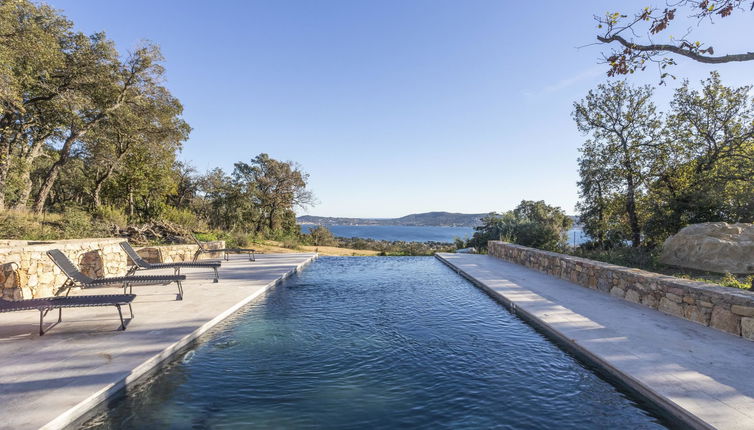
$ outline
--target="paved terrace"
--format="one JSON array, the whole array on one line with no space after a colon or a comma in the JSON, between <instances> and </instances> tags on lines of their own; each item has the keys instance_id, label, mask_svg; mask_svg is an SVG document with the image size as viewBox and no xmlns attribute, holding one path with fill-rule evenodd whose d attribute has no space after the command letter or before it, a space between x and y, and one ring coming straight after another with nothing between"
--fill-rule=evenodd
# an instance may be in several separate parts
<instances>
[{"instance_id":1,"label":"paved terrace","mask_svg":"<svg viewBox=\"0 0 754 430\"><path fill-rule=\"evenodd\" d=\"M235 255L220 268L220 283L212 283L212 270L183 269L188 278L184 285L184 301L175 301L177 289L174 285L133 288L138 296L133 305L135 317L125 332L117 331L119 321L114 307L79 309L64 309L63 322L42 337L36 334L39 314L35 311L0 314L0 429L15 429L60 428L69 424L127 384L136 380L186 344L283 279L315 258L315 254L272 254L257 256L257 261L252 263L243 256ZM56 321L57 312L51 312L47 319L51 322ZM101 293L117 293L118 289L106 289ZM138 272L157 275L161 271Z\"/></svg>"},{"instance_id":2,"label":"paved terrace","mask_svg":"<svg viewBox=\"0 0 754 430\"><path fill-rule=\"evenodd\" d=\"M692 427L727 429L754 429L754 342L672 316L514 264L490 256L462 254L438 254L439 258L497 298L516 313L560 340L578 354L593 362Z\"/></svg>"}]
</instances>

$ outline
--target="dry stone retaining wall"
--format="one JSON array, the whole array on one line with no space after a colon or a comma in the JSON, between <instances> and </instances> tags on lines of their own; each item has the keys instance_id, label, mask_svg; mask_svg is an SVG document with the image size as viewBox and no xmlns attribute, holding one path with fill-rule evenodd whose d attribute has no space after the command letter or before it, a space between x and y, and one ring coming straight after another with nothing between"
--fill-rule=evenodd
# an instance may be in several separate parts
<instances>
[{"instance_id":1,"label":"dry stone retaining wall","mask_svg":"<svg viewBox=\"0 0 754 430\"><path fill-rule=\"evenodd\" d=\"M641 304L668 314L686 319L754 341L754 293L746 291L644 271L557 253L544 251L499 241L489 241L488 246L489 255L552 275L586 287L602 291L632 302Z\"/></svg>"},{"instance_id":2,"label":"dry stone retaining wall","mask_svg":"<svg viewBox=\"0 0 754 430\"><path fill-rule=\"evenodd\" d=\"M66 277L52 262L46 254L49 249L60 249L77 265L83 273L93 278L100 277L121 276L125 274L131 262L118 244L124 240L119 238L69 240L42 242L10 240L0 241L0 297L13 300L53 296L65 281ZM197 245L168 245L143 248L136 251L149 262L168 262L191 261L197 249ZM208 242L205 247L212 249L224 248L224 241ZM219 258L218 254L204 254L201 258Z\"/></svg>"}]
</instances>

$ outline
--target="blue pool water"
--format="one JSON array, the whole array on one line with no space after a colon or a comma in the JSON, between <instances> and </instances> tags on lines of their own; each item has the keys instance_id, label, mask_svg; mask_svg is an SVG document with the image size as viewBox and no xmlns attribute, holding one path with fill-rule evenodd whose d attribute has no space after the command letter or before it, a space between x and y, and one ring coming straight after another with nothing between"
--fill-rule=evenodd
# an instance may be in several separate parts
<instances>
[{"instance_id":1,"label":"blue pool water","mask_svg":"<svg viewBox=\"0 0 754 430\"><path fill-rule=\"evenodd\" d=\"M170 364L158 376L85 425L88 429L226 429L249 428L272 429L415 429L665 429L659 419L571 357L433 257L323 257L292 280L277 287L205 338L198 346Z\"/></svg>"}]
</instances>

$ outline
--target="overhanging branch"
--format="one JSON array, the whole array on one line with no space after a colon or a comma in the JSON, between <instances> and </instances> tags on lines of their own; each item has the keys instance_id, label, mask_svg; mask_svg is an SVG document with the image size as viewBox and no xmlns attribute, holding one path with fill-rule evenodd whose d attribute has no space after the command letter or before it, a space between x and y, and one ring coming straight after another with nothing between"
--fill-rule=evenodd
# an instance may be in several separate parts
<instances>
[{"instance_id":1,"label":"overhanging branch","mask_svg":"<svg viewBox=\"0 0 754 430\"><path fill-rule=\"evenodd\" d=\"M605 43L618 42L625 47L633 50L645 52L654 52L665 51L670 52L687 57L699 62L711 64L718 64L722 63L750 61L754 60L754 52L750 52L742 54L735 54L720 56L708 56L702 55L690 50L681 48L675 45L663 44L658 44L642 45L627 41L626 39L618 35L613 35L609 37L597 36L598 41Z\"/></svg>"}]
</instances>

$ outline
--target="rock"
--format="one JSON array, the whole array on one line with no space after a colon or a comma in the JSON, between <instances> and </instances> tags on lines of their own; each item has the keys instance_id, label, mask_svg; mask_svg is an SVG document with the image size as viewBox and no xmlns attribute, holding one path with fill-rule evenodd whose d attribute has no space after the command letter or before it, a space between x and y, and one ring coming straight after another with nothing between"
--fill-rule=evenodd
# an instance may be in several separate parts
<instances>
[{"instance_id":1,"label":"rock","mask_svg":"<svg viewBox=\"0 0 754 430\"><path fill-rule=\"evenodd\" d=\"M719 306L715 306L713 309L710 322L710 326L723 331L737 335L741 334L738 316L727 310L726 310Z\"/></svg>"},{"instance_id":2,"label":"rock","mask_svg":"<svg viewBox=\"0 0 754 430\"><path fill-rule=\"evenodd\" d=\"M741 323L742 335L745 339L754 340L754 318L745 317L741 319Z\"/></svg>"},{"instance_id":3,"label":"rock","mask_svg":"<svg viewBox=\"0 0 754 430\"><path fill-rule=\"evenodd\" d=\"M722 222L689 225L665 241L660 261L665 264L699 270L722 273L745 274L754 274L754 224L744 223L729 224Z\"/></svg>"}]
</instances>

